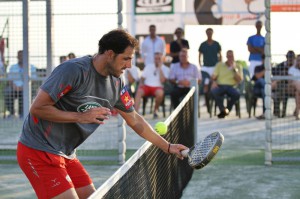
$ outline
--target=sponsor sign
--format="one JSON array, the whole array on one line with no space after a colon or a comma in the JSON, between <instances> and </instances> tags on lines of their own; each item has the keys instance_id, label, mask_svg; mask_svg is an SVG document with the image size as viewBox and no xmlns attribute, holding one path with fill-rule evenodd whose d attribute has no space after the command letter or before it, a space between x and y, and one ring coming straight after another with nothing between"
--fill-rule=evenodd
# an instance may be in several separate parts
<instances>
[{"instance_id":1,"label":"sponsor sign","mask_svg":"<svg viewBox=\"0 0 300 199\"><path fill-rule=\"evenodd\" d=\"M300 0L272 0L271 3L271 12L299 12L300 10Z\"/></svg>"},{"instance_id":2,"label":"sponsor sign","mask_svg":"<svg viewBox=\"0 0 300 199\"><path fill-rule=\"evenodd\" d=\"M151 14L173 14L173 0L135 0L135 13L136 15Z\"/></svg>"}]
</instances>

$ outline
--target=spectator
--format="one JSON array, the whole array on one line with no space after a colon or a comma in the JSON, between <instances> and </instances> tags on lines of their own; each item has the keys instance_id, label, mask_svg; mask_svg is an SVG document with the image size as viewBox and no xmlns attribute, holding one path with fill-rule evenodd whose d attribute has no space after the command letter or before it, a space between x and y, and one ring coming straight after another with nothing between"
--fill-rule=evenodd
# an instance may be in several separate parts
<instances>
[{"instance_id":1,"label":"spectator","mask_svg":"<svg viewBox=\"0 0 300 199\"><path fill-rule=\"evenodd\" d=\"M19 113L19 117L22 118L23 116L23 70L24 72L23 63L23 50L19 50L17 54L18 63L10 66L8 69L8 78L13 80L8 82L8 86L5 89L5 103L6 107L10 113L10 117L11 116L15 115L14 102L15 99L18 99L18 103L19 109L18 108ZM31 78L32 77L36 77L36 67L32 65L30 65Z\"/></svg>"},{"instance_id":2,"label":"spectator","mask_svg":"<svg viewBox=\"0 0 300 199\"><path fill-rule=\"evenodd\" d=\"M243 75L242 66L235 62L234 58L234 54L232 50L228 50L226 54L227 60L226 62L220 62L217 64L215 69L211 78L213 82L212 83L211 92L213 96L220 111L219 115L218 113L218 118L225 118L230 112L234 104L239 100L240 94L238 90L236 87L241 81L243 79ZM224 106L224 95L228 95L227 103L227 107Z\"/></svg>"},{"instance_id":3,"label":"spectator","mask_svg":"<svg viewBox=\"0 0 300 199\"><path fill-rule=\"evenodd\" d=\"M68 60L67 56L64 55L62 56L59 57L60 64Z\"/></svg>"},{"instance_id":4,"label":"spectator","mask_svg":"<svg viewBox=\"0 0 300 199\"><path fill-rule=\"evenodd\" d=\"M159 52L162 53L163 57L166 53L166 45L164 40L158 36L156 34L156 26L154 25L150 25L149 28L150 35L146 37L142 43L141 50L141 54L144 61L145 66L152 64L154 64L154 56L155 52Z\"/></svg>"},{"instance_id":5,"label":"spectator","mask_svg":"<svg viewBox=\"0 0 300 199\"><path fill-rule=\"evenodd\" d=\"M171 93L171 103L174 109L179 105L180 99L186 95L189 92L190 88L190 82L192 79L196 79L200 84L202 78L201 75L199 68L195 65L189 62L188 59L188 49L184 48L182 48L179 54L179 62L174 64L172 68L170 70L170 82L174 84L174 88Z\"/></svg>"},{"instance_id":6,"label":"spectator","mask_svg":"<svg viewBox=\"0 0 300 199\"><path fill-rule=\"evenodd\" d=\"M284 118L286 115L287 102L289 94L288 84L288 80L277 80L272 82L272 88L273 94L272 92L274 104L274 113L273 111L274 116L280 117ZM288 72L289 68L295 65L295 55L294 51L289 51L287 52L286 57L286 61L284 61L276 66L277 67L272 68L272 75L275 76L288 76ZM282 102L282 112L281 114L280 105Z\"/></svg>"},{"instance_id":7,"label":"spectator","mask_svg":"<svg viewBox=\"0 0 300 199\"><path fill-rule=\"evenodd\" d=\"M76 58L76 55L72 52L70 52L67 57L69 58L67 59L72 59Z\"/></svg>"},{"instance_id":8,"label":"spectator","mask_svg":"<svg viewBox=\"0 0 300 199\"><path fill-rule=\"evenodd\" d=\"M264 54L265 38L261 35L262 23L261 21L257 21L255 25L257 30L256 34L249 37L247 41L248 50L250 53L249 58L250 66L249 64L249 69L250 77L252 78L254 74L254 71L256 66L261 64L262 62L262 55Z\"/></svg>"},{"instance_id":9,"label":"spectator","mask_svg":"<svg viewBox=\"0 0 300 199\"><path fill-rule=\"evenodd\" d=\"M155 56L154 64L148 64L144 69L142 73L142 77L141 77L138 90L135 97L135 102L134 106L136 111L140 110L139 109L140 103L141 98L145 96L155 96L155 102L153 118L157 118L158 116L157 112L159 107L162 102L164 97L164 93L163 84L168 79L169 75L169 68L163 64L162 59L162 53L156 51Z\"/></svg>"},{"instance_id":10,"label":"spectator","mask_svg":"<svg viewBox=\"0 0 300 199\"><path fill-rule=\"evenodd\" d=\"M185 48L189 49L189 42L187 40L183 39L184 34L184 30L180 27L175 30L176 40L172 41L170 45L170 54L172 58L172 64L179 62L179 54L182 48ZM172 65L171 66L172 68Z\"/></svg>"},{"instance_id":11,"label":"spectator","mask_svg":"<svg viewBox=\"0 0 300 199\"><path fill-rule=\"evenodd\" d=\"M209 29L206 29L207 40L201 43L201 44L198 50L199 54L199 63L201 67L201 70L206 72L211 76L213 73L216 64L220 61L222 61L221 49L221 45L217 41L213 40L212 35L213 37L213 29L211 28L207 28ZM204 82L204 86L203 90L205 98L205 103L207 106L207 110L209 111L208 103L209 97L208 92L209 94L209 89L210 79L205 79ZM201 62L202 56L203 58L203 62Z\"/></svg>"},{"instance_id":12,"label":"spectator","mask_svg":"<svg viewBox=\"0 0 300 199\"><path fill-rule=\"evenodd\" d=\"M135 97L136 89L138 86L140 80L141 74L140 68L134 65L132 65L131 68L126 69L125 72L124 77L125 75L125 83L127 86L129 90L130 95L133 99Z\"/></svg>"},{"instance_id":13,"label":"spectator","mask_svg":"<svg viewBox=\"0 0 300 199\"><path fill-rule=\"evenodd\" d=\"M263 53L262 58L262 64L255 67L254 74L253 78L252 79L254 82L253 93L255 97L257 97L262 98L263 104L263 114L255 118L262 120L260 119L265 119L265 115L264 115L266 107L265 109L265 78L264 80L265 69L264 62L265 56Z\"/></svg>"},{"instance_id":14,"label":"spectator","mask_svg":"<svg viewBox=\"0 0 300 199\"><path fill-rule=\"evenodd\" d=\"M0 37L0 75L6 74L4 73L6 72L5 65L4 51L5 47L5 42L4 38Z\"/></svg>"},{"instance_id":15,"label":"spectator","mask_svg":"<svg viewBox=\"0 0 300 199\"><path fill-rule=\"evenodd\" d=\"M293 80L291 81L291 85L292 85L294 89L293 89L295 93L296 108L294 114L296 120L299 120L300 101L300 55L297 55L296 62L295 66L291 66L288 70L288 74L292 76L294 76L298 78L297 80Z\"/></svg>"}]
</instances>

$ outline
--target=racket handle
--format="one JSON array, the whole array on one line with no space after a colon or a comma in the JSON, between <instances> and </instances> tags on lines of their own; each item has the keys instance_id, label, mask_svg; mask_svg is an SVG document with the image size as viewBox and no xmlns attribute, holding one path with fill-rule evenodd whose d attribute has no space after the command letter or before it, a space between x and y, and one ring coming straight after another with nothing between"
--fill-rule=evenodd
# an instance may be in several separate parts
<instances>
[{"instance_id":1,"label":"racket handle","mask_svg":"<svg viewBox=\"0 0 300 199\"><path fill-rule=\"evenodd\" d=\"M190 150L188 149L183 150L181 152L182 156L187 157Z\"/></svg>"}]
</instances>

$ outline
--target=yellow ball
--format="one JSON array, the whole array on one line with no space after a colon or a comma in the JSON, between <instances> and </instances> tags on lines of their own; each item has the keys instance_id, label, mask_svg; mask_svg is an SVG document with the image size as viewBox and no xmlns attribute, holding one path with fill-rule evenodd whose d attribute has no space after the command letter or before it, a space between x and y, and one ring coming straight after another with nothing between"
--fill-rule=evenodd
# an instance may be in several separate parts
<instances>
[{"instance_id":1,"label":"yellow ball","mask_svg":"<svg viewBox=\"0 0 300 199\"><path fill-rule=\"evenodd\" d=\"M167 132L167 125L163 122L157 122L155 125L155 129L158 134L161 135L165 135Z\"/></svg>"}]
</instances>

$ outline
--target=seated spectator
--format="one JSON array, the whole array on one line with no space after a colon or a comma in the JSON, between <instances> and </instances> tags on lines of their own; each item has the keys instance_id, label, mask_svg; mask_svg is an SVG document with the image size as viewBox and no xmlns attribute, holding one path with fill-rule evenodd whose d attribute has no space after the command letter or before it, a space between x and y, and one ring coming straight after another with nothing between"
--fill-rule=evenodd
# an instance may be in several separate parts
<instances>
[{"instance_id":1,"label":"seated spectator","mask_svg":"<svg viewBox=\"0 0 300 199\"><path fill-rule=\"evenodd\" d=\"M8 86L5 89L5 103L6 107L10 113L10 117L15 115L14 102L15 99L18 99L19 111L19 117L22 118L23 116L23 69L24 71L23 64L23 50L19 50L17 55L18 63L10 66L8 69L8 79L12 79L8 82ZM32 77L36 77L36 67L32 65L30 65L31 78Z\"/></svg>"},{"instance_id":2,"label":"seated spectator","mask_svg":"<svg viewBox=\"0 0 300 199\"><path fill-rule=\"evenodd\" d=\"M289 75L298 77L299 79L295 80L291 80L291 84L294 89L296 102L296 108L294 114L296 120L299 120L300 101L300 56L300 55L297 55L296 61L296 65L289 68L288 73Z\"/></svg>"},{"instance_id":3,"label":"seated spectator","mask_svg":"<svg viewBox=\"0 0 300 199\"><path fill-rule=\"evenodd\" d=\"M242 81L243 77L243 73L242 66L235 62L234 58L234 54L232 50L228 50L226 54L227 60L226 62L219 62L216 66L211 78L212 80L211 92L220 111L217 118L225 118L230 112L234 104L239 100L240 94L238 89L236 89L237 85ZM227 107L224 106L224 96L226 95L228 96Z\"/></svg>"},{"instance_id":4,"label":"seated spectator","mask_svg":"<svg viewBox=\"0 0 300 199\"><path fill-rule=\"evenodd\" d=\"M286 115L286 110L288 97L289 93L288 86L288 81L286 80L277 80L272 82L272 92L274 103L274 116L281 117L285 117ZM286 55L286 61L282 62L272 69L272 75L275 76L288 76L288 71L290 67L294 66L295 62L295 55L294 51L289 51ZM280 104L282 101L282 112L281 114L280 108Z\"/></svg>"},{"instance_id":5,"label":"seated spectator","mask_svg":"<svg viewBox=\"0 0 300 199\"><path fill-rule=\"evenodd\" d=\"M68 59L72 59L76 58L76 55L72 52L71 52L67 55Z\"/></svg>"},{"instance_id":6,"label":"seated spectator","mask_svg":"<svg viewBox=\"0 0 300 199\"><path fill-rule=\"evenodd\" d=\"M64 55L62 56L59 57L60 64L68 60L67 56Z\"/></svg>"},{"instance_id":7,"label":"seated spectator","mask_svg":"<svg viewBox=\"0 0 300 199\"><path fill-rule=\"evenodd\" d=\"M262 98L263 102L263 114L257 117L257 119L265 119L265 114L264 116L265 110L265 90L265 81L264 77L265 69L264 62L265 56L263 53L262 58L262 64L255 67L254 71L254 75L252 79L254 82L253 92L254 96L259 97L257 98Z\"/></svg>"},{"instance_id":8,"label":"seated spectator","mask_svg":"<svg viewBox=\"0 0 300 199\"><path fill-rule=\"evenodd\" d=\"M163 57L162 53L158 52L159 53L155 53L154 60L154 64L150 64L146 66L142 72L142 75L140 80L139 85L135 98L135 102L134 106L136 111L140 110L139 109L140 103L141 98L145 96L154 96L155 98L155 102L153 118L157 118L158 116L157 112L159 107L163 100L164 96L164 92L163 83L168 80L169 74L169 68L163 64L162 57Z\"/></svg>"},{"instance_id":9,"label":"seated spectator","mask_svg":"<svg viewBox=\"0 0 300 199\"><path fill-rule=\"evenodd\" d=\"M175 85L171 93L171 103L174 109L179 105L181 99L189 92L190 88L190 82L192 79L196 79L198 81L198 85L201 81L202 77L199 69L196 65L192 64L188 61L188 49L186 48L182 48L179 54L179 62L175 63L172 67L170 71L170 82L174 84Z\"/></svg>"},{"instance_id":10,"label":"seated spectator","mask_svg":"<svg viewBox=\"0 0 300 199\"><path fill-rule=\"evenodd\" d=\"M132 100L135 96L137 87L138 87L139 82L141 75L140 67L139 69L136 65L132 65L131 68L126 69L125 72L124 76L125 78L125 84L127 85L129 93L132 98Z\"/></svg>"}]
</instances>

